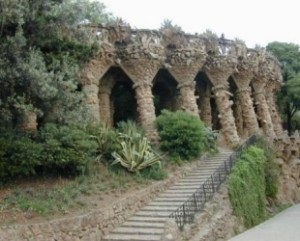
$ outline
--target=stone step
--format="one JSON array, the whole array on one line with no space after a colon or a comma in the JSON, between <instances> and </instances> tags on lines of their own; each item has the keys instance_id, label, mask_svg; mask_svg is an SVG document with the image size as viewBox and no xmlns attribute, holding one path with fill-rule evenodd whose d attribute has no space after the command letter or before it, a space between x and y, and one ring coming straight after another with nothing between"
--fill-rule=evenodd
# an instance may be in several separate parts
<instances>
[{"instance_id":1,"label":"stone step","mask_svg":"<svg viewBox=\"0 0 300 241\"><path fill-rule=\"evenodd\" d=\"M164 211L171 212L175 211L178 207L179 206L172 204L174 205L164 206L148 206L144 208L141 209L141 211Z\"/></svg>"},{"instance_id":2,"label":"stone step","mask_svg":"<svg viewBox=\"0 0 300 241\"><path fill-rule=\"evenodd\" d=\"M148 205L151 207L178 207L184 203L186 201L169 202L171 201L164 201L160 202L154 202Z\"/></svg>"},{"instance_id":3,"label":"stone step","mask_svg":"<svg viewBox=\"0 0 300 241\"><path fill-rule=\"evenodd\" d=\"M120 226L122 227L115 228L112 233L115 234L142 234L146 235L161 234L164 232L164 229L144 227L124 227Z\"/></svg>"},{"instance_id":4,"label":"stone step","mask_svg":"<svg viewBox=\"0 0 300 241\"><path fill-rule=\"evenodd\" d=\"M132 221L137 222L141 221L145 222L158 223L165 223L166 219L165 217L152 217L138 216L134 216L130 218L129 217L128 221Z\"/></svg>"},{"instance_id":5,"label":"stone step","mask_svg":"<svg viewBox=\"0 0 300 241\"><path fill-rule=\"evenodd\" d=\"M160 234L148 235L130 234L109 234L102 240L105 241L135 241L133 240L142 241L157 241L161 240L161 236Z\"/></svg>"},{"instance_id":6,"label":"stone step","mask_svg":"<svg viewBox=\"0 0 300 241\"><path fill-rule=\"evenodd\" d=\"M159 211L140 211L135 214L135 216L148 217L167 217L165 218L169 217L172 212L173 211L165 211L161 210Z\"/></svg>"},{"instance_id":7,"label":"stone step","mask_svg":"<svg viewBox=\"0 0 300 241\"><path fill-rule=\"evenodd\" d=\"M193 192L197 189L170 189L164 192L168 194L170 193L185 194L190 194L195 193Z\"/></svg>"},{"instance_id":8,"label":"stone step","mask_svg":"<svg viewBox=\"0 0 300 241\"><path fill-rule=\"evenodd\" d=\"M171 214L175 211L186 201L192 196L194 192L201 188L203 184L223 163L229 156L233 152L221 152L214 157L210 157L206 160L201 162L196 168L185 177L181 178L177 183L161 194L152 201L145 207L144 207L133 216L124 222L122 226L116 228L108 235L102 241L136 241L134 240L143 241L152 241L161 240L161 237L164 232L164 226Z\"/></svg>"},{"instance_id":9,"label":"stone step","mask_svg":"<svg viewBox=\"0 0 300 241\"><path fill-rule=\"evenodd\" d=\"M197 185L188 185L184 184L186 185L177 185L173 186L168 190L180 190L182 189L187 190L194 190L199 188L201 186Z\"/></svg>"},{"instance_id":10,"label":"stone step","mask_svg":"<svg viewBox=\"0 0 300 241\"><path fill-rule=\"evenodd\" d=\"M140 221L127 221L121 225L123 226L121 227L142 227L153 228L157 228L164 229L164 223L162 222L156 222Z\"/></svg>"},{"instance_id":11,"label":"stone step","mask_svg":"<svg viewBox=\"0 0 300 241\"><path fill-rule=\"evenodd\" d=\"M177 187L182 186L193 185L193 186L197 185L196 186L200 185L206 181L206 179L198 181L183 181L183 182L181 181L176 184L176 186L179 186Z\"/></svg>"}]
</instances>

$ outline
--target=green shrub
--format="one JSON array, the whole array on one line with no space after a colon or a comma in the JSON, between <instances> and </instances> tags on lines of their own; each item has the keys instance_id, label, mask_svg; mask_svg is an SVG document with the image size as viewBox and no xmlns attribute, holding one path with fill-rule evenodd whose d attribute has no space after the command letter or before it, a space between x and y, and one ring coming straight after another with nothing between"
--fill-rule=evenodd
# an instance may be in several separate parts
<instances>
[{"instance_id":1,"label":"green shrub","mask_svg":"<svg viewBox=\"0 0 300 241\"><path fill-rule=\"evenodd\" d=\"M40 141L44 144L43 157L43 162L40 168L43 172L48 173L55 173L66 176L70 176L75 175L88 173L91 167L95 156L97 145L95 141L91 138L89 134L82 129L78 127L74 126L60 126L53 124L46 124L40 131Z\"/></svg>"},{"instance_id":2,"label":"green shrub","mask_svg":"<svg viewBox=\"0 0 300 241\"><path fill-rule=\"evenodd\" d=\"M163 167L163 166L158 163L157 163L153 165L144 169L140 171L141 176L147 179L158 180L162 180L168 177L168 173L167 172Z\"/></svg>"},{"instance_id":3,"label":"green shrub","mask_svg":"<svg viewBox=\"0 0 300 241\"><path fill-rule=\"evenodd\" d=\"M242 218L243 222L246 227L251 227L259 223L265 219L265 201L266 197L265 192L266 188L265 175L264 171L265 167L266 158L263 150L257 147L253 146L242 153L241 157L233 168L232 172L229 177L228 182L228 188L230 201L232 205L234 215L238 217Z\"/></svg>"},{"instance_id":4,"label":"green shrub","mask_svg":"<svg viewBox=\"0 0 300 241\"><path fill-rule=\"evenodd\" d=\"M161 139L161 149L169 154L171 158L176 160L180 159L189 160L195 158L199 156L205 151L212 148L212 144L216 140L209 139L208 136L211 136L211 132L206 128L201 120L197 117L188 113L182 111L172 112L165 110L163 110L161 115L156 119L156 124L159 135Z\"/></svg>"},{"instance_id":5,"label":"green shrub","mask_svg":"<svg viewBox=\"0 0 300 241\"><path fill-rule=\"evenodd\" d=\"M112 154L114 158L112 165L114 165L118 163L125 167L128 171L137 173L141 170L145 168L153 165L160 162L161 156L156 153L151 147L149 140L141 133L136 125L131 122L123 123L118 127L124 132L119 132L118 137L119 137L118 142L119 140L120 149L116 151Z\"/></svg>"},{"instance_id":6,"label":"green shrub","mask_svg":"<svg viewBox=\"0 0 300 241\"><path fill-rule=\"evenodd\" d=\"M43 148L42 144L34 142L30 136L24 133L18 133L14 131L7 131L5 132L1 132L0 139L0 182L3 183L13 178L20 177L31 176L36 174L36 166L40 165Z\"/></svg>"},{"instance_id":7,"label":"green shrub","mask_svg":"<svg viewBox=\"0 0 300 241\"><path fill-rule=\"evenodd\" d=\"M101 161L107 162L112 161L113 158L111 154L119 148L117 138L118 140L118 132L113 129L99 125L89 125L86 129L87 131L90 135L92 139L96 141L97 145L96 152L96 159L98 162Z\"/></svg>"}]
</instances>

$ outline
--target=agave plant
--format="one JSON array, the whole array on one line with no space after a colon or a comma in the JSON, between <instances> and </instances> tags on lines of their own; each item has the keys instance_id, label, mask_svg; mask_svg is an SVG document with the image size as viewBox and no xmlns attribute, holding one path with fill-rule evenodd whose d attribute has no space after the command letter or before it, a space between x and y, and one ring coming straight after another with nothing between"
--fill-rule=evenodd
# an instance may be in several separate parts
<instances>
[{"instance_id":1,"label":"agave plant","mask_svg":"<svg viewBox=\"0 0 300 241\"><path fill-rule=\"evenodd\" d=\"M120 147L121 145L120 151L115 151L112 155L115 159L112 163L112 165L119 163L126 168L131 172L138 172L143 169L156 163L160 164L160 160L162 156L155 153L151 147L149 142L147 138L140 133L136 132L129 132L130 134L125 133L119 133L120 143Z\"/></svg>"}]
</instances>

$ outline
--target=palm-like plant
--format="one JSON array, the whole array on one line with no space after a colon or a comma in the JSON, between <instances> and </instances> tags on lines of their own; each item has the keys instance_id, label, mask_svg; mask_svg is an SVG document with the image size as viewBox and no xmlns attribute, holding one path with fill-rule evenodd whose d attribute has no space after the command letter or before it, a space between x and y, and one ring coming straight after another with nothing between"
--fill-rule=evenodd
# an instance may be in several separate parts
<instances>
[{"instance_id":1,"label":"palm-like plant","mask_svg":"<svg viewBox=\"0 0 300 241\"><path fill-rule=\"evenodd\" d=\"M143 169L156 163L160 164L160 160L162 156L155 153L155 151L151 148L150 143L147 138L137 131L133 131L130 127L131 130L125 132L127 133L119 133L120 144L121 148L120 151L115 151L112 155L115 159L112 163L112 165L119 163L124 167L128 169L128 171L133 172L138 172Z\"/></svg>"}]
</instances>

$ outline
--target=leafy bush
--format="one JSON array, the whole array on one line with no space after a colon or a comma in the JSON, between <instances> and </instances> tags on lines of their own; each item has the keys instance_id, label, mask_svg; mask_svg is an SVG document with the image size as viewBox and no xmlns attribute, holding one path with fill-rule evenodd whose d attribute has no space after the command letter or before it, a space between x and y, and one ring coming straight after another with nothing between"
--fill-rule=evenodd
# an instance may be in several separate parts
<instances>
[{"instance_id":1,"label":"leafy bush","mask_svg":"<svg viewBox=\"0 0 300 241\"><path fill-rule=\"evenodd\" d=\"M232 172L229 177L228 182L229 197L233 208L233 213L238 217L242 218L243 222L246 227L251 227L259 223L265 219L265 201L266 197L265 192L266 188L265 175L264 171L265 167L266 158L263 150L257 147L253 146L242 153L242 154L236 165L233 168Z\"/></svg>"},{"instance_id":2,"label":"leafy bush","mask_svg":"<svg viewBox=\"0 0 300 241\"><path fill-rule=\"evenodd\" d=\"M157 155L151 147L149 140L145 136L139 132L139 130L136 125L131 122L124 123L123 121L119 127L122 132L118 133L119 139L120 150L113 152L114 161L113 161L112 165L119 163L129 171L136 173L145 168L154 165L152 164L160 163L161 156Z\"/></svg>"},{"instance_id":3,"label":"leafy bush","mask_svg":"<svg viewBox=\"0 0 300 241\"><path fill-rule=\"evenodd\" d=\"M95 140L97 144L96 153L96 159L99 163L99 161L103 161L107 162L112 160L112 153L115 151L119 148L117 139L118 135L116 131L107 127L99 125L89 125L86 129L86 131L90 134L91 138Z\"/></svg>"},{"instance_id":4,"label":"leafy bush","mask_svg":"<svg viewBox=\"0 0 300 241\"><path fill-rule=\"evenodd\" d=\"M36 166L40 165L43 146L42 144L34 142L29 135L23 134L12 131L10 132L1 132L0 139L0 182L5 182L14 177L20 177L32 175L36 174Z\"/></svg>"},{"instance_id":5,"label":"leafy bush","mask_svg":"<svg viewBox=\"0 0 300 241\"><path fill-rule=\"evenodd\" d=\"M182 111L172 112L165 110L163 110L161 115L156 119L156 124L161 141L161 149L168 152L170 156L174 159L182 159L189 160L197 157L202 154L206 150L215 148L213 143L216 141L212 137L212 132L204 126L203 122L198 118L188 113Z\"/></svg>"},{"instance_id":6,"label":"leafy bush","mask_svg":"<svg viewBox=\"0 0 300 241\"><path fill-rule=\"evenodd\" d=\"M43 162L40 168L45 172L49 172L58 173L66 176L73 175L84 174L90 171L91 166L96 150L97 146L95 141L91 139L89 135L83 129L73 126L59 126L52 124L47 124L40 132L40 140L44 145L43 158Z\"/></svg>"},{"instance_id":7,"label":"leafy bush","mask_svg":"<svg viewBox=\"0 0 300 241\"><path fill-rule=\"evenodd\" d=\"M166 170L158 163L157 163L153 165L144 169L140 171L141 176L147 179L159 180L163 180L163 179L167 178L168 174Z\"/></svg>"}]
</instances>

